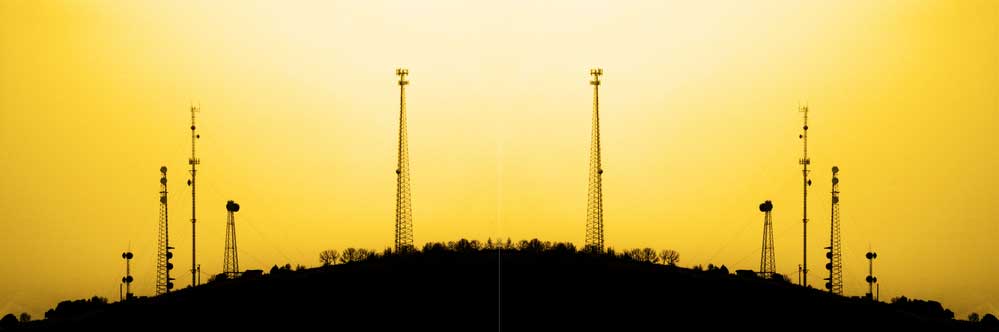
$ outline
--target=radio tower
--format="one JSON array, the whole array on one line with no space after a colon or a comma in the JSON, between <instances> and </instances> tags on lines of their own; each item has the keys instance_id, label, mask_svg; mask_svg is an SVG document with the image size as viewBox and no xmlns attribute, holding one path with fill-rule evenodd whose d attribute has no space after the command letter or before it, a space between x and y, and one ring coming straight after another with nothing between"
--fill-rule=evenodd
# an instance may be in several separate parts
<instances>
[{"instance_id":1,"label":"radio tower","mask_svg":"<svg viewBox=\"0 0 999 332\"><path fill-rule=\"evenodd\" d=\"M800 285L805 287L808 283L807 278L808 267L807 269L807 224L808 220L807 215L807 198L808 188L811 182L808 177L810 160L807 153L808 131L808 106L799 107L799 111L804 114L804 122L802 134L798 137L803 140L803 156L798 162L802 165L803 185L803 262L801 268L801 272Z\"/></svg>"},{"instance_id":2,"label":"radio tower","mask_svg":"<svg viewBox=\"0 0 999 332\"><path fill-rule=\"evenodd\" d=\"M603 252L604 246L602 195L602 172L600 154L599 115L599 94L598 94L600 82L599 78L602 74L602 68L590 69L590 74L593 78L590 82L593 87L593 102L589 177L587 216L585 246L586 250L597 252Z\"/></svg>"},{"instance_id":3,"label":"radio tower","mask_svg":"<svg viewBox=\"0 0 999 332\"><path fill-rule=\"evenodd\" d=\"M225 243L224 261L223 272L230 280L239 276L238 255L237 251L234 213L239 211L240 206L232 200L229 200L226 205L227 215L227 223Z\"/></svg>"},{"instance_id":4,"label":"radio tower","mask_svg":"<svg viewBox=\"0 0 999 332\"><path fill-rule=\"evenodd\" d=\"M771 201L767 200L759 206L760 211L765 213L763 239L762 252L759 272L759 276L770 279L775 272L776 267L775 260L774 245L772 223L772 213L773 205Z\"/></svg>"},{"instance_id":5,"label":"radio tower","mask_svg":"<svg viewBox=\"0 0 999 332\"><path fill-rule=\"evenodd\" d=\"M172 289L173 285L170 275L170 270L174 267L170 261L172 257L172 249L169 245L168 227L167 180L166 176L167 170L166 165L160 168L161 175L160 184L161 184L159 218L158 241L157 252L157 267L155 291L156 295L167 293Z\"/></svg>"},{"instance_id":6,"label":"radio tower","mask_svg":"<svg viewBox=\"0 0 999 332\"><path fill-rule=\"evenodd\" d=\"M196 177L196 167L200 164L200 160L196 156L196 143L200 136L196 131L195 116L199 111L199 107L190 106L191 116L192 153L189 161L191 178L188 182L188 185L191 186L192 208L192 266L191 270L192 276L192 287L198 285L198 266L196 262Z\"/></svg>"},{"instance_id":7,"label":"radio tower","mask_svg":"<svg viewBox=\"0 0 999 332\"><path fill-rule=\"evenodd\" d=\"M408 75L408 68L397 68L395 74L399 76L400 96L400 115L399 122L397 167L395 171L397 175L395 238L395 251L399 253L410 251L413 247L413 221L411 200L409 167L408 144L406 120L405 86L410 83L406 79Z\"/></svg>"},{"instance_id":8,"label":"radio tower","mask_svg":"<svg viewBox=\"0 0 999 332\"><path fill-rule=\"evenodd\" d=\"M827 257L830 261L826 266L830 273L826 287L833 294L843 295L842 282L842 271L840 225L838 178L839 167L833 165L832 170L833 178L832 176L831 222L830 245L828 248Z\"/></svg>"}]
</instances>

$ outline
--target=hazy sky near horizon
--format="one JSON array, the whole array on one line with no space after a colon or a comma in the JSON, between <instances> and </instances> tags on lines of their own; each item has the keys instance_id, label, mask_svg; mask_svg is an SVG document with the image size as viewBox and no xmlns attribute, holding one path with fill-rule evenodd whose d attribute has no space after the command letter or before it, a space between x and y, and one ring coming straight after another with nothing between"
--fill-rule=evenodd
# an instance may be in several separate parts
<instances>
[{"instance_id":1,"label":"hazy sky near horizon","mask_svg":"<svg viewBox=\"0 0 999 332\"><path fill-rule=\"evenodd\" d=\"M991 1L474 1L0 1L0 314L26 311L37 317L62 300L101 296L116 299L124 267L121 251L133 250L134 291L140 296L153 294L160 166L168 166L171 230L178 288L190 284L191 229L187 161L190 151L189 104L199 106L198 256L206 279L222 269L227 199L243 206L236 218L241 268L251 269L286 263L317 266L319 250L350 247L385 248L392 244L398 92L394 68L409 67L411 84L407 88L415 242L500 238L582 242L584 237L591 102L588 69L602 66L601 107L606 244L615 248L649 247L678 249L682 266L724 264L731 269L758 269L763 219L757 204L773 199L777 270L796 281L802 251L800 105L809 104L812 171L808 226L809 284L822 288L829 235L831 166L840 166L845 292L853 297L866 293L867 248L878 251L875 270L883 300L900 295L940 301L963 319L970 312L999 314L998 205L999 3Z\"/></svg>"}]
</instances>

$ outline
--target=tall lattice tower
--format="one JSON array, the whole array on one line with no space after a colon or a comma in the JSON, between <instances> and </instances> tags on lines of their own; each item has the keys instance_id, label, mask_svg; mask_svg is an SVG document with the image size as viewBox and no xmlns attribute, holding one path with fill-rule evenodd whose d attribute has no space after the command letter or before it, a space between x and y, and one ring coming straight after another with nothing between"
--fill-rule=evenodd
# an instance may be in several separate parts
<instances>
[{"instance_id":1,"label":"tall lattice tower","mask_svg":"<svg viewBox=\"0 0 999 332\"><path fill-rule=\"evenodd\" d=\"M829 250L826 255L829 260L826 266L830 274L825 287L832 293L841 295L843 294L842 275L841 241L840 224L839 192L838 185L839 181L838 176L839 169L836 165L832 167L831 218L830 247L825 248Z\"/></svg>"},{"instance_id":2,"label":"tall lattice tower","mask_svg":"<svg viewBox=\"0 0 999 332\"><path fill-rule=\"evenodd\" d=\"M771 201L767 200L759 206L760 211L764 213L764 221L763 240L760 266L758 275L764 278L771 278L775 272L776 268L775 259L774 245L772 221L772 213L773 205Z\"/></svg>"},{"instance_id":3,"label":"tall lattice tower","mask_svg":"<svg viewBox=\"0 0 999 332\"><path fill-rule=\"evenodd\" d=\"M192 209L192 264L191 269L192 281L191 285L195 287L198 283L198 266L196 262L196 177L197 167L200 163L200 159L196 157L196 143L200 136L196 130L195 117L198 112L200 107L190 106L191 118L191 137L192 141L191 150L191 157L189 160L191 179L188 181L188 185L191 186Z\"/></svg>"},{"instance_id":4,"label":"tall lattice tower","mask_svg":"<svg viewBox=\"0 0 999 332\"><path fill-rule=\"evenodd\" d=\"M602 200L602 175L603 171L601 167L600 148L599 105L599 95L600 77L603 73L601 67L589 70L592 77L590 83L593 87L593 100L591 142L589 166L589 180L585 248L591 251L602 252L604 248L603 211Z\"/></svg>"},{"instance_id":5,"label":"tall lattice tower","mask_svg":"<svg viewBox=\"0 0 999 332\"><path fill-rule=\"evenodd\" d=\"M808 269L807 264L807 199L808 188L811 184L811 180L808 178L810 161L808 157L808 150L807 146L808 138L808 106L799 107L799 111L803 113L803 121L802 134L798 135L803 142L803 155L798 164L802 165L803 185L803 262L801 268L801 272L800 285L805 287L808 283L807 278Z\"/></svg>"},{"instance_id":6,"label":"tall lattice tower","mask_svg":"<svg viewBox=\"0 0 999 332\"><path fill-rule=\"evenodd\" d=\"M158 230L157 263L155 293L157 295L163 294L169 292L172 288L172 279L170 276L170 271L173 267L170 258L172 258L171 247L169 246L168 223L167 177L166 179L167 167L163 165L160 169L161 174L160 183L160 204Z\"/></svg>"},{"instance_id":7,"label":"tall lattice tower","mask_svg":"<svg viewBox=\"0 0 999 332\"><path fill-rule=\"evenodd\" d=\"M238 256L236 240L236 232L234 214L239 211L240 206L232 200L229 200L226 205L227 215L227 224L225 242L224 262L223 271L224 274L231 279L239 276L240 272L238 262Z\"/></svg>"},{"instance_id":8,"label":"tall lattice tower","mask_svg":"<svg viewBox=\"0 0 999 332\"><path fill-rule=\"evenodd\" d=\"M409 69L403 68L398 68L395 74L399 76L400 96L400 102L397 167L396 171L397 177L396 211L395 234L395 252L405 252L413 249L413 222L410 183L408 144L406 117L405 87L410 83L407 79Z\"/></svg>"}]
</instances>

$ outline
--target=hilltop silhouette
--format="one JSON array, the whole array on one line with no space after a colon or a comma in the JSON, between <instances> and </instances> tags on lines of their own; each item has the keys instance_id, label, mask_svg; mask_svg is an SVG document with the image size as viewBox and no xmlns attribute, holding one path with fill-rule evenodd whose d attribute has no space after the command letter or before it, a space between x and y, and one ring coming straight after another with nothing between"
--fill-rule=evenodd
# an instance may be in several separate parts
<instances>
[{"instance_id":1,"label":"hilltop silhouette","mask_svg":"<svg viewBox=\"0 0 999 332\"><path fill-rule=\"evenodd\" d=\"M265 274L255 271L234 279L220 278L194 288L182 289L160 296L107 304L99 298L65 302L45 315L48 319L21 325L26 330L168 330L191 329L259 330L263 328L325 330L383 330L402 327L412 331L443 330L491 331L568 330L691 330L695 329L790 330L808 329L977 331L988 330L984 324L952 320L938 302L910 300L893 304L832 295L823 291L795 286L780 278L763 279L745 270L732 275L724 266L693 269L659 264L653 249L600 253L580 252L572 244L529 241L481 244L475 241L460 240L456 242L427 244L420 250L404 253L349 250L349 258L327 250L321 256L325 266L314 268L275 267ZM680 254L668 251L675 264Z\"/></svg>"}]
</instances>

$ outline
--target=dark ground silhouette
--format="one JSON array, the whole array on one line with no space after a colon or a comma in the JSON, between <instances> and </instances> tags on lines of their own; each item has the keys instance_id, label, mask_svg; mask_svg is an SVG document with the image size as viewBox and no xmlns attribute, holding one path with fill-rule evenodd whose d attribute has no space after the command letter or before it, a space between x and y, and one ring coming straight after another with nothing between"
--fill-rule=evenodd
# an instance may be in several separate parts
<instances>
[{"instance_id":1,"label":"dark ground silhouette","mask_svg":"<svg viewBox=\"0 0 999 332\"><path fill-rule=\"evenodd\" d=\"M411 331L465 330L469 331L594 330L718 330L732 328L747 330L888 330L981 331L981 325L904 311L894 305L831 295L820 290L797 287L786 282L712 271L701 271L637 261L628 257L579 253L571 245L531 242L518 249L476 249L466 245L426 245L421 253L373 255L359 262L216 281L194 288L182 289L163 296L92 306L76 311L52 312L52 318L23 325L26 330L167 330L194 329L257 330L275 328L282 330L381 330L404 327Z\"/></svg>"}]
</instances>

